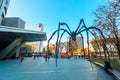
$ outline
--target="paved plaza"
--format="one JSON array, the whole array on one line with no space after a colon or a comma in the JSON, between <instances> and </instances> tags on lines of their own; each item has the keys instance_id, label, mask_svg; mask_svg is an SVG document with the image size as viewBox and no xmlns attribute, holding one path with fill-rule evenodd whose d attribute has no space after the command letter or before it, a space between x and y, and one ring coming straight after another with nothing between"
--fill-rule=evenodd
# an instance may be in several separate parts
<instances>
[{"instance_id":1,"label":"paved plaza","mask_svg":"<svg viewBox=\"0 0 120 80\"><path fill-rule=\"evenodd\" d=\"M58 67L56 67L55 62L55 60L51 58L50 60L46 62L44 58L35 59L34 61L33 57L29 57L31 58L25 58L23 62L21 63L19 59L3 61L0 61L0 80L115 80L103 70L102 69L97 67L98 66L93 65L94 67L93 71L90 64L90 63L84 59L81 58L77 59L71 58L73 59L58 59Z\"/></svg>"}]
</instances>

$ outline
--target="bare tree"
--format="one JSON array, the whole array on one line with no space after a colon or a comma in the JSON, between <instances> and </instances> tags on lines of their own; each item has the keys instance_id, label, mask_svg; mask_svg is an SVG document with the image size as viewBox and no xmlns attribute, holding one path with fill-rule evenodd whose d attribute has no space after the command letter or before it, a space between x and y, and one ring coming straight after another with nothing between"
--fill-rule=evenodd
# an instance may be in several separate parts
<instances>
[{"instance_id":1,"label":"bare tree","mask_svg":"<svg viewBox=\"0 0 120 80\"><path fill-rule=\"evenodd\" d=\"M120 22L120 15L119 17L120 13L120 0L114 0L109 2L107 3L109 4L103 5L101 6L96 9L97 10L93 12L93 13L95 17L94 22L94 26L96 26L96 27L101 29L103 32L106 38L115 38L112 42L114 43L117 48L118 53L119 57L120 60L120 45L119 36L118 29L120 25L119 20Z\"/></svg>"}]
</instances>

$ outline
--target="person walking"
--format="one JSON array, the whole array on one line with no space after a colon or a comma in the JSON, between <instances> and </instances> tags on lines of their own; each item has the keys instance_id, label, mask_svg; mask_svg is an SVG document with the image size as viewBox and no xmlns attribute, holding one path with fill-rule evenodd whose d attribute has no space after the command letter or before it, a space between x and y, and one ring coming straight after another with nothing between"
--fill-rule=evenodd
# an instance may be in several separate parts
<instances>
[{"instance_id":1,"label":"person walking","mask_svg":"<svg viewBox=\"0 0 120 80\"><path fill-rule=\"evenodd\" d=\"M25 55L21 54L20 59L21 62L23 62L24 58L24 56Z\"/></svg>"}]
</instances>

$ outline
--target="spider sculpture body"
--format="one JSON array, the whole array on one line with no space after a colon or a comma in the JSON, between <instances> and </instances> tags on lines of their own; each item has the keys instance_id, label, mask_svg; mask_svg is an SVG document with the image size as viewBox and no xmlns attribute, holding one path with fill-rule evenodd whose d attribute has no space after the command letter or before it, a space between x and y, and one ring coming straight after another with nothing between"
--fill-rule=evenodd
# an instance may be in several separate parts
<instances>
[{"instance_id":1,"label":"spider sculpture body","mask_svg":"<svg viewBox=\"0 0 120 80\"><path fill-rule=\"evenodd\" d=\"M76 41L76 36L79 35L80 35L82 39L83 51L84 49L84 39L82 33L82 32L86 32L87 36L88 51L88 55L90 58L89 47L89 33L90 33L94 36L95 40L96 40L96 35L95 37L94 33L92 33L93 32L89 30L93 30L93 29L98 31L101 35L103 39L102 38L103 42L103 48L106 48L104 49L103 49L105 53L104 53L106 57L106 54L108 54L108 60L109 58L109 53L106 46L106 39L105 39L103 34L101 30L100 29L93 26L87 27L86 26L83 19L81 19L79 24L76 30L75 31L71 31L69 27L66 23L62 22L63 23L59 22L58 27L58 29L54 31L48 41L48 46L47 44L48 52L46 55L47 57L46 58L46 62L49 58L48 59L49 53L49 45L50 41L57 32L56 46L55 52L56 64L57 67L57 60L59 53L59 47L61 39L65 32L66 34L67 32L68 36L70 36L72 40ZM67 28L68 29L61 28L61 26L66 26ZM97 41L96 42L96 44L98 44ZM60 35L61 30L62 32ZM84 53L85 55L85 50Z\"/></svg>"}]
</instances>

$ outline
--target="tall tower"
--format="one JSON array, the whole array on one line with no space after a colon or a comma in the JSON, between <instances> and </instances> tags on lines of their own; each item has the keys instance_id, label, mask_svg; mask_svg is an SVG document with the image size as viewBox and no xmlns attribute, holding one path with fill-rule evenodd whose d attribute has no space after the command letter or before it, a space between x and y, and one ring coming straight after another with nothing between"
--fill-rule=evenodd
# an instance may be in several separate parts
<instances>
[{"instance_id":1,"label":"tall tower","mask_svg":"<svg viewBox=\"0 0 120 80\"><path fill-rule=\"evenodd\" d=\"M43 48L43 41L40 41L36 44L38 44L38 51L39 53L42 52ZM39 32L43 32L43 25L42 24L38 24L38 30Z\"/></svg>"},{"instance_id":2,"label":"tall tower","mask_svg":"<svg viewBox=\"0 0 120 80\"><path fill-rule=\"evenodd\" d=\"M10 2L10 0L0 0L0 26L2 21L2 20L5 16L7 14L7 10Z\"/></svg>"}]
</instances>

